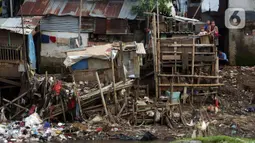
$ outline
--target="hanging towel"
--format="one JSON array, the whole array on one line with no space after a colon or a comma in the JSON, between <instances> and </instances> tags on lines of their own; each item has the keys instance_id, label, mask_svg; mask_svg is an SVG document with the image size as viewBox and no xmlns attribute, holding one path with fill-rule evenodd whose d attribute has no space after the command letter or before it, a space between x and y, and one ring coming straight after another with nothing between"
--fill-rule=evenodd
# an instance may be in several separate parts
<instances>
[{"instance_id":1,"label":"hanging towel","mask_svg":"<svg viewBox=\"0 0 255 143\"><path fill-rule=\"evenodd\" d=\"M48 35L43 35L42 33L41 38L41 42L44 43L49 43L49 39L50 40Z\"/></svg>"},{"instance_id":2,"label":"hanging towel","mask_svg":"<svg viewBox=\"0 0 255 143\"><path fill-rule=\"evenodd\" d=\"M35 46L32 34L29 34L28 37L28 42L29 52L29 56L31 67L32 69L36 69L36 53Z\"/></svg>"},{"instance_id":3,"label":"hanging towel","mask_svg":"<svg viewBox=\"0 0 255 143\"><path fill-rule=\"evenodd\" d=\"M219 0L211 0L210 3L210 11L213 11L218 12L219 8Z\"/></svg>"},{"instance_id":4,"label":"hanging towel","mask_svg":"<svg viewBox=\"0 0 255 143\"><path fill-rule=\"evenodd\" d=\"M56 41L57 41L55 36L50 36L50 40L52 43L56 43Z\"/></svg>"},{"instance_id":5,"label":"hanging towel","mask_svg":"<svg viewBox=\"0 0 255 143\"><path fill-rule=\"evenodd\" d=\"M201 9L202 13L206 12L210 10L210 0L203 0L201 7Z\"/></svg>"}]
</instances>

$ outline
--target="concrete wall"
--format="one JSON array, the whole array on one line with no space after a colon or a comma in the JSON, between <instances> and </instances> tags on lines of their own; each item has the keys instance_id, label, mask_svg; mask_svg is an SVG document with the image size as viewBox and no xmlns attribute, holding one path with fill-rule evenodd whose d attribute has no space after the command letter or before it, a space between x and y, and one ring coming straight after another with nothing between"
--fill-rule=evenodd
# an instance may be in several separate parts
<instances>
[{"instance_id":1,"label":"concrete wall","mask_svg":"<svg viewBox=\"0 0 255 143\"><path fill-rule=\"evenodd\" d=\"M253 32L255 29L255 11L254 13L255 7L255 1L253 0L241 0L243 1L237 0L229 0L229 8L243 8L246 12L246 24L245 28L237 30L229 29L229 56L230 64L233 65L244 65L251 66L255 65L255 33Z\"/></svg>"},{"instance_id":2,"label":"concrete wall","mask_svg":"<svg viewBox=\"0 0 255 143\"><path fill-rule=\"evenodd\" d=\"M255 26L247 23L245 28L240 30L229 30L229 56L230 64L233 65L242 65L251 66L255 65L255 36L252 32L253 28L255 31Z\"/></svg>"},{"instance_id":3,"label":"concrete wall","mask_svg":"<svg viewBox=\"0 0 255 143\"><path fill-rule=\"evenodd\" d=\"M253 0L229 0L229 8L242 8L249 11L255 10L255 1Z\"/></svg>"},{"instance_id":4,"label":"concrete wall","mask_svg":"<svg viewBox=\"0 0 255 143\"><path fill-rule=\"evenodd\" d=\"M63 52L71 48L68 46L60 46L56 44L58 43L42 43L41 45L41 49L40 56L41 54L40 72L43 73L47 70L45 69L47 69L49 73L58 73L62 71L63 71L64 66L63 62L65 58L65 53ZM59 37L60 38L74 38L78 36L78 34L77 33L61 32L52 32L42 31L42 34ZM81 34L82 40L82 42L84 46L87 46L88 40L88 35L87 33L83 33Z\"/></svg>"}]
</instances>

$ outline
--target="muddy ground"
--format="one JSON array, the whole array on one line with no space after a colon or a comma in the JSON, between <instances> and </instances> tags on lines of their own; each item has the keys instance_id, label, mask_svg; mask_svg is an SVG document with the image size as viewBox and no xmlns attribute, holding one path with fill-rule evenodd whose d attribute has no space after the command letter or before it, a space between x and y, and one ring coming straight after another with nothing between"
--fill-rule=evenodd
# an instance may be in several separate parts
<instances>
[{"instance_id":1,"label":"muddy ground","mask_svg":"<svg viewBox=\"0 0 255 143\"><path fill-rule=\"evenodd\" d=\"M204 112L203 113L207 120L210 122L209 127L208 135L212 136L217 135L223 135L240 137L251 138L255 138L255 113L245 111L247 108L255 106L254 100L255 86L255 67L226 67L219 72L222 77L221 82L225 84L219 90L219 95L220 109L217 114L212 113ZM174 129L170 129L166 126L154 125L144 125L133 127L123 125L118 127L118 131L110 131L106 134L100 134L107 138L115 134L123 134L135 137L136 136L143 135L145 131L149 131L160 139L163 140L173 140L181 138L190 138L194 128L192 127L185 126L182 124L176 122ZM206 109L209 104L208 103L202 104L205 106L201 106L197 103L193 103L192 106L188 103L188 104L182 106L185 119L189 122L192 116L191 111L194 109Z\"/></svg>"}]
</instances>

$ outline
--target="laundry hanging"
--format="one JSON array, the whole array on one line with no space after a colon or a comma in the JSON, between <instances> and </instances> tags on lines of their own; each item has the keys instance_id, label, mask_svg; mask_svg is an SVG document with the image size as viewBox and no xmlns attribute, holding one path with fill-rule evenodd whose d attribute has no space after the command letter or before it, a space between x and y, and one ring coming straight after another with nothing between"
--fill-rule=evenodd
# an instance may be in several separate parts
<instances>
[{"instance_id":1,"label":"laundry hanging","mask_svg":"<svg viewBox=\"0 0 255 143\"><path fill-rule=\"evenodd\" d=\"M50 39L50 36L42 34L41 37L41 42L44 43L49 43L50 41L49 37Z\"/></svg>"},{"instance_id":2,"label":"laundry hanging","mask_svg":"<svg viewBox=\"0 0 255 143\"><path fill-rule=\"evenodd\" d=\"M50 40L52 43L56 43L56 41L57 41L55 36L50 36Z\"/></svg>"},{"instance_id":3,"label":"laundry hanging","mask_svg":"<svg viewBox=\"0 0 255 143\"><path fill-rule=\"evenodd\" d=\"M202 13L209 11L213 11L217 12L219 9L219 0L203 0L201 7Z\"/></svg>"}]
</instances>

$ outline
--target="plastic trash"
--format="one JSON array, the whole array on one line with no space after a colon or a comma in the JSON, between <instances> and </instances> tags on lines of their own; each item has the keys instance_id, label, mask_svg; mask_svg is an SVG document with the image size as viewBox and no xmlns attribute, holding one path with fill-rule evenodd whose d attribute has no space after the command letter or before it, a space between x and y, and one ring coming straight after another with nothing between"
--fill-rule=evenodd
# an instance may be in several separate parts
<instances>
[{"instance_id":1,"label":"plastic trash","mask_svg":"<svg viewBox=\"0 0 255 143\"><path fill-rule=\"evenodd\" d=\"M45 122L44 124L44 128L50 128L51 126L52 125L48 122Z\"/></svg>"},{"instance_id":2,"label":"plastic trash","mask_svg":"<svg viewBox=\"0 0 255 143\"><path fill-rule=\"evenodd\" d=\"M103 121L103 118L100 116L98 115L96 116L89 122L93 124L94 123L99 123Z\"/></svg>"},{"instance_id":3,"label":"plastic trash","mask_svg":"<svg viewBox=\"0 0 255 143\"><path fill-rule=\"evenodd\" d=\"M30 127L37 124L38 125L42 123L43 122L37 113L34 113L29 116L30 117L25 118L25 124L26 126L30 126Z\"/></svg>"},{"instance_id":4,"label":"plastic trash","mask_svg":"<svg viewBox=\"0 0 255 143\"><path fill-rule=\"evenodd\" d=\"M4 112L5 108L2 108L1 111L0 122L6 122L7 121L7 117L6 119Z\"/></svg>"}]
</instances>

